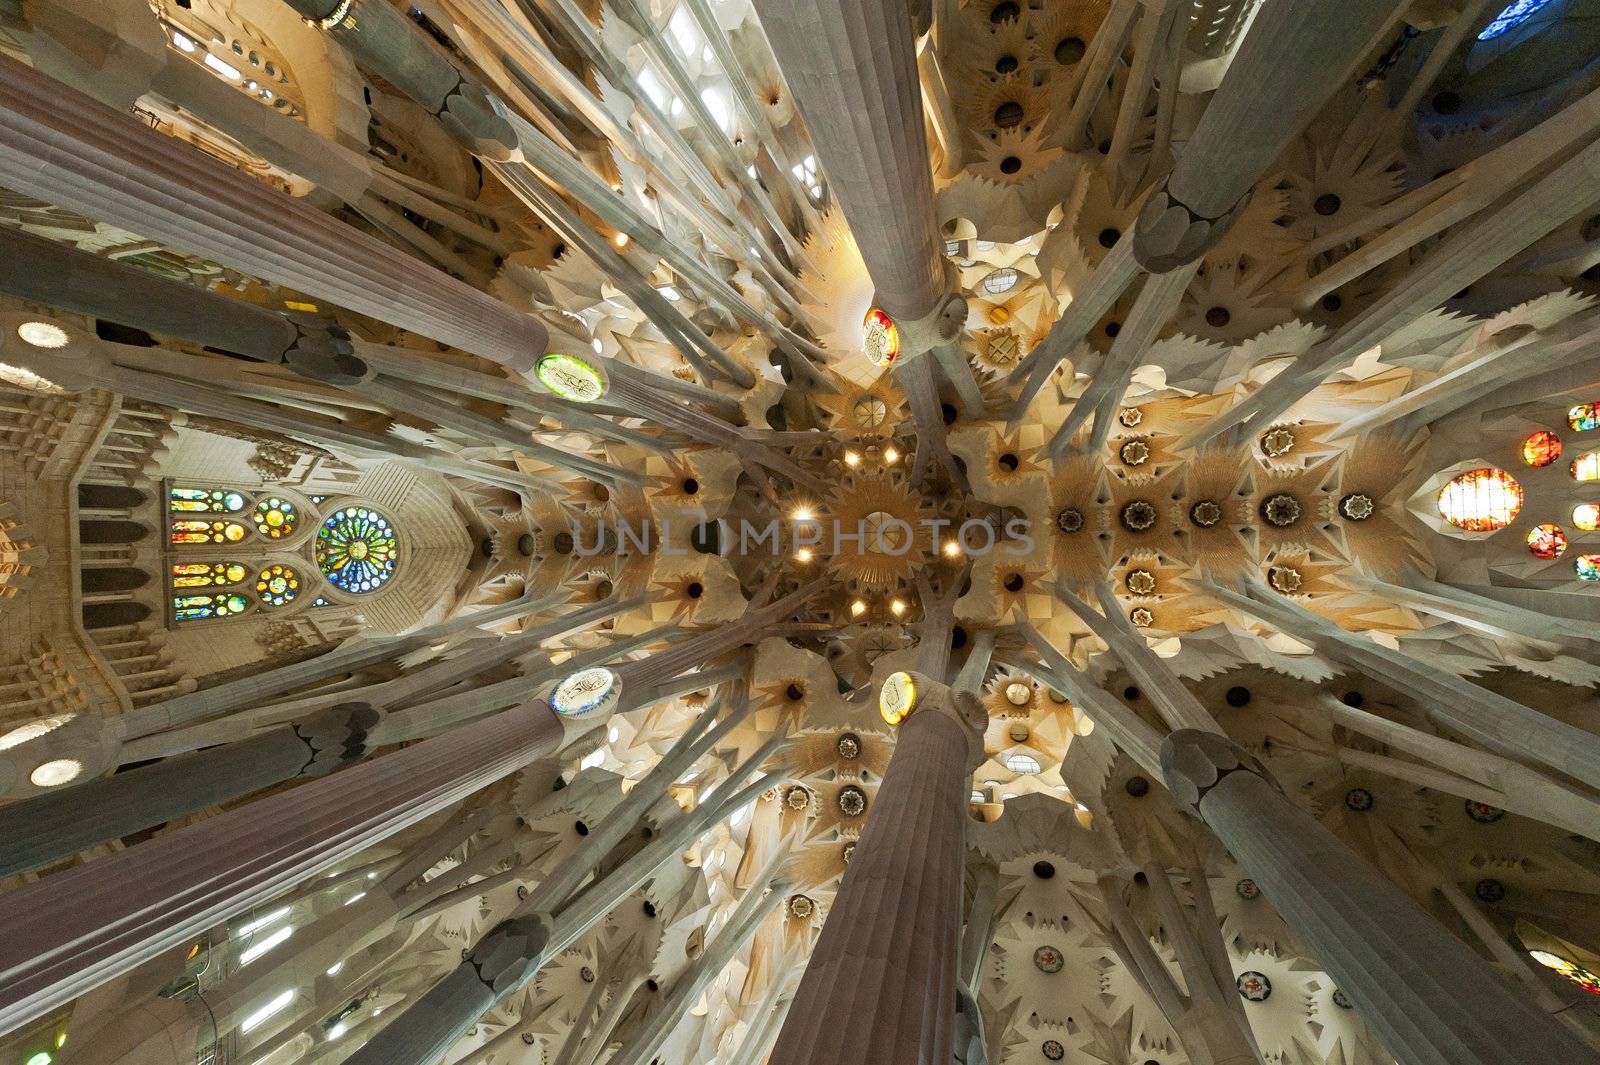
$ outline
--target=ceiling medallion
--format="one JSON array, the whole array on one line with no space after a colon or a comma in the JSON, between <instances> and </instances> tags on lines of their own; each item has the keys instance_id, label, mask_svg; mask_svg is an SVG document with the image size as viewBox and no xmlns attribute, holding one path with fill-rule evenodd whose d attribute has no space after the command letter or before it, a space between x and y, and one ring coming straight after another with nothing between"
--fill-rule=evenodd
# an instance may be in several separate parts
<instances>
[{"instance_id":1,"label":"ceiling medallion","mask_svg":"<svg viewBox=\"0 0 1600 1065\"><path fill-rule=\"evenodd\" d=\"M586 360L565 354L551 353L541 358L535 366L535 375L540 382L553 393L565 399L587 403L600 399L606 393L606 383L600 372Z\"/></svg>"},{"instance_id":2,"label":"ceiling medallion","mask_svg":"<svg viewBox=\"0 0 1600 1065\"><path fill-rule=\"evenodd\" d=\"M853 859L857 844L854 841L844 844L841 850L841 860L844 865L849 865Z\"/></svg>"},{"instance_id":3,"label":"ceiling medallion","mask_svg":"<svg viewBox=\"0 0 1600 1065\"><path fill-rule=\"evenodd\" d=\"M1052 1039L1042 1042L1041 1051L1044 1057L1050 1061L1062 1061L1065 1055L1065 1048L1061 1042Z\"/></svg>"},{"instance_id":4,"label":"ceiling medallion","mask_svg":"<svg viewBox=\"0 0 1600 1065\"><path fill-rule=\"evenodd\" d=\"M1135 500L1125 505L1121 513L1121 520L1124 527L1133 532L1146 531L1155 525L1159 517L1159 512L1152 503L1142 500Z\"/></svg>"},{"instance_id":5,"label":"ceiling medallion","mask_svg":"<svg viewBox=\"0 0 1600 1065\"><path fill-rule=\"evenodd\" d=\"M1503 900L1506 894L1506 888L1502 881L1491 878L1487 878L1478 880L1475 886L1475 894L1480 900L1491 903Z\"/></svg>"},{"instance_id":6,"label":"ceiling medallion","mask_svg":"<svg viewBox=\"0 0 1600 1065\"><path fill-rule=\"evenodd\" d=\"M1214 527L1220 523L1223 517L1223 510L1219 503L1209 500L1203 500L1194 504L1190 510L1190 517L1192 522L1199 527L1206 528Z\"/></svg>"},{"instance_id":7,"label":"ceiling medallion","mask_svg":"<svg viewBox=\"0 0 1600 1065\"><path fill-rule=\"evenodd\" d=\"M1036 949L1033 956L1034 963L1037 969L1043 973L1052 974L1060 972L1064 964L1064 956L1058 948L1050 945L1043 945Z\"/></svg>"},{"instance_id":8,"label":"ceiling medallion","mask_svg":"<svg viewBox=\"0 0 1600 1065\"><path fill-rule=\"evenodd\" d=\"M1157 585L1156 577L1149 570L1137 569L1129 572L1125 578L1125 585L1128 592L1135 595L1144 596L1150 595L1155 592Z\"/></svg>"},{"instance_id":9,"label":"ceiling medallion","mask_svg":"<svg viewBox=\"0 0 1600 1065\"><path fill-rule=\"evenodd\" d=\"M857 759L861 751L861 744L858 736L847 732L840 736L836 744L836 750L840 757L849 760Z\"/></svg>"},{"instance_id":10,"label":"ceiling medallion","mask_svg":"<svg viewBox=\"0 0 1600 1065\"><path fill-rule=\"evenodd\" d=\"M811 799L810 791L801 785L794 785L785 792L785 803L790 809L798 811L807 809L810 805Z\"/></svg>"},{"instance_id":11,"label":"ceiling medallion","mask_svg":"<svg viewBox=\"0 0 1600 1065\"><path fill-rule=\"evenodd\" d=\"M1302 506L1294 496L1284 493L1270 496L1261 506L1261 516L1270 524L1277 527L1289 527L1298 521L1302 513Z\"/></svg>"},{"instance_id":12,"label":"ceiling medallion","mask_svg":"<svg viewBox=\"0 0 1600 1065\"><path fill-rule=\"evenodd\" d=\"M1236 885L1236 893L1243 899L1250 901L1258 899L1261 894L1259 887L1253 879L1245 878L1238 881Z\"/></svg>"},{"instance_id":13,"label":"ceiling medallion","mask_svg":"<svg viewBox=\"0 0 1600 1065\"><path fill-rule=\"evenodd\" d=\"M809 897L803 894L797 894L790 897L788 901L788 909L791 915L798 919L803 920L809 919L815 911L815 904Z\"/></svg>"},{"instance_id":14,"label":"ceiling medallion","mask_svg":"<svg viewBox=\"0 0 1600 1065\"><path fill-rule=\"evenodd\" d=\"M1369 496L1363 493L1353 493L1341 498L1339 505L1339 512L1346 519L1352 521L1365 521L1374 514L1376 508L1374 500Z\"/></svg>"},{"instance_id":15,"label":"ceiling medallion","mask_svg":"<svg viewBox=\"0 0 1600 1065\"><path fill-rule=\"evenodd\" d=\"M1345 797L1345 806L1353 812L1365 812L1371 810L1375 804L1375 798L1369 790L1362 788L1355 788L1348 791Z\"/></svg>"},{"instance_id":16,"label":"ceiling medallion","mask_svg":"<svg viewBox=\"0 0 1600 1065\"><path fill-rule=\"evenodd\" d=\"M1005 686L1004 693L1006 699L1011 705L1020 707L1028 705L1033 696L1033 688L1029 685L1020 681L1012 681Z\"/></svg>"},{"instance_id":17,"label":"ceiling medallion","mask_svg":"<svg viewBox=\"0 0 1600 1065\"><path fill-rule=\"evenodd\" d=\"M1145 607L1138 607L1129 612L1129 621L1136 627L1143 628L1153 625L1155 618L1153 612Z\"/></svg>"},{"instance_id":18,"label":"ceiling medallion","mask_svg":"<svg viewBox=\"0 0 1600 1065\"><path fill-rule=\"evenodd\" d=\"M556 687L549 700L552 711L563 716L582 716L603 708L614 707L620 699L620 682L612 671L603 667L594 667L579 671L569 676Z\"/></svg>"},{"instance_id":19,"label":"ceiling medallion","mask_svg":"<svg viewBox=\"0 0 1600 1065\"><path fill-rule=\"evenodd\" d=\"M1268 574L1268 581L1272 588L1282 594L1289 595L1296 593L1302 585L1302 576L1298 570L1289 566L1281 565L1271 567Z\"/></svg>"},{"instance_id":20,"label":"ceiling medallion","mask_svg":"<svg viewBox=\"0 0 1600 1065\"><path fill-rule=\"evenodd\" d=\"M1296 442L1293 432L1286 427L1279 427L1270 430L1261 437L1260 444L1263 452L1267 457L1276 458L1288 454L1294 447Z\"/></svg>"},{"instance_id":21,"label":"ceiling medallion","mask_svg":"<svg viewBox=\"0 0 1600 1065\"><path fill-rule=\"evenodd\" d=\"M1056 525L1061 532L1070 534L1079 531L1084 526L1084 516L1078 509L1069 507L1059 511L1056 517Z\"/></svg>"},{"instance_id":22,"label":"ceiling medallion","mask_svg":"<svg viewBox=\"0 0 1600 1065\"><path fill-rule=\"evenodd\" d=\"M1353 1004L1348 995L1340 989L1335 989L1332 994L1331 998L1335 1006L1348 1010L1353 1009Z\"/></svg>"},{"instance_id":23,"label":"ceiling medallion","mask_svg":"<svg viewBox=\"0 0 1600 1065\"><path fill-rule=\"evenodd\" d=\"M1126 407L1121 410L1118 416L1119 423L1128 429L1138 426L1143 421L1143 411L1137 407Z\"/></svg>"},{"instance_id":24,"label":"ceiling medallion","mask_svg":"<svg viewBox=\"0 0 1600 1065\"><path fill-rule=\"evenodd\" d=\"M1253 970L1241 973L1236 980L1236 987L1241 996L1248 1001L1255 1002L1264 1002L1269 998L1272 992L1272 986L1268 977L1261 973Z\"/></svg>"},{"instance_id":25,"label":"ceiling medallion","mask_svg":"<svg viewBox=\"0 0 1600 1065\"><path fill-rule=\"evenodd\" d=\"M1150 784L1147 778L1140 775L1133 775L1124 783L1124 790L1129 796L1137 798L1147 795L1150 790Z\"/></svg>"},{"instance_id":26,"label":"ceiling medallion","mask_svg":"<svg viewBox=\"0 0 1600 1065\"><path fill-rule=\"evenodd\" d=\"M854 785L847 785L838 792L838 802L839 808L844 815L852 818L861 816L866 811L867 801L865 794L862 789Z\"/></svg>"},{"instance_id":27,"label":"ceiling medallion","mask_svg":"<svg viewBox=\"0 0 1600 1065\"><path fill-rule=\"evenodd\" d=\"M1136 467L1145 464L1148 460L1151 453L1149 445L1143 440L1135 439L1123 443L1119 450L1119 457L1125 465Z\"/></svg>"}]
</instances>

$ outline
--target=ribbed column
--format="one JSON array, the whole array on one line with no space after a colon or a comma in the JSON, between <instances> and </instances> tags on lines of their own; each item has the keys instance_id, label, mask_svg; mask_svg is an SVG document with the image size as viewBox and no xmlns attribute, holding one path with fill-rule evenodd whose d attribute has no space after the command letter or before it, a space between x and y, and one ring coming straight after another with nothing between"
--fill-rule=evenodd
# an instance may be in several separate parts
<instances>
[{"instance_id":1,"label":"ribbed column","mask_svg":"<svg viewBox=\"0 0 1600 1065\"><path fill-rule=\"evenodd\" d=\"M380 241L209 156L8 57L0 56L0 186L26 193L280 285L306 293L519 370L529 369L546 348L548 333L540 322Z\"/></svg>"},{"instance_id":2,"label":"ribbed column","mask_svg":"<svg viewBox=\"0 0 1600 1065\"><path fill-rule=\"evenodd\" d=\"M755 0L755 7L782 72L800 110L828 183L854 234L883 309L896 320L911 321L931 315L944 293L942 245L935 224L932 181L911 15L905 0Z\"/></svg>"},{"instance_id":3,"label":"ribbed column","mask_svg":"<svg viewBox=\"0 0 1600 1065\"><path fill-rule=\"evenodd\" d=\"M952 715L926 708L913 713L901 726L894 752L858 844L769 1061L771 1065L950 1065L961 934L964 840L971 769L971 732Z\"/></svg>"},{"instance_id":4,"label":"ribbed column","mask_svg":"<svg viewBox=\"0 0 1600 1065\"><path fill-rule=\"evenodd\" d=\"M1421 910L1403 892L1308 814L1288 800L1258 761L1225 736L1184 729L1169 736L1162 749L1163 776L1175 799L1205 821L1359 1010L1392 1055L1407 1065L1547 1065L1551 1062L1600 1062L1600 1058L1551 1016L1511 991L1478 955Z\"/></svg>"},{"instance_id":5,"label":"ribbed column","mask_svg":"<svg viewBox=\"0 0 1600 1065\"><path fill-rule=\"evenodd\" d=\"M343 771L276 794L98 860L22 886L0 898L0 1033L40 1016L212 926L265 901L355 853L419 821L554 750L564 733L559 720L540 700Z\"/></svg>"},{"instance_id":6,"label":"ribbed column","mask_svg":"<svg viewBox=\"0 0 1600 1065\"><path fill-rule=\"evenodd\" d=\"M378 712L366 703L344 703L261 735L100 778L76 788L51 792L0 807L0 879L35 869L101 843L117 839L300 776L320 775L364 755L367 730L378 722Z\"/></svg>"}]
</instances>

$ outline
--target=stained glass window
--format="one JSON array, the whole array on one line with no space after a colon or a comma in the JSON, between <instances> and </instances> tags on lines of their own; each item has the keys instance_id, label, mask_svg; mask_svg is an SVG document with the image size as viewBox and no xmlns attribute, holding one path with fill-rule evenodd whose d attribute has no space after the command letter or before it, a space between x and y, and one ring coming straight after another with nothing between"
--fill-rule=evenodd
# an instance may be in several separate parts
<instances>
[{"instance_id":1,"label":"stained glass window","mask_svg":"<svg viewBox=\"0 0 1600 1065\"><path fill-rule=\"evenodd\" d=\"M1591 482L1600 481L1600 451L1592 451L1572 461L1570 468L1572 477L1578 482Z\"/></svg>"},{"instance_id":2,"label":"stained glass window","mask_svg":"<svg viewBox=\"0 0 1600 1065\"><path fill-rule=\"evenodd\" d=\"M1576 431L1588 431L1600 428L1600 403L1590 403L1577 405L1569 409L1567 417L1569 426Z\"/></svg>"},{"instance_id":3,"label":"stained glass window","mask_svg":"<svg viewBox=\"0 0 1600 1065\"><path fill-rule=\"evenodd\" d=\"M1563 553L1567 545L1567 538L1560 526L1550 523L1536 525L1528 534L1527 541L1529 549L1533 555L1541 559L1555 559Z\"/></svg>"},{"instance_id":4,"label":"stained glass window","mask_svg":"<svg viewBox=\"0 0 1600 1065\"><path fill-rule=\"evenodd\" d=\"M1040 762L1031 756L1019 754L1012 754L1005 759L1005 765L1011 772L1024 775L1031 775L1038 774L1041 770Z\"/></svg>"},{"instance_id":5,"label":"stained glass window","mask_svg":"<svg viewBox=\"0 0 1600 1065\"><path fill-rule=\"evenodd\" d=\"M1543 950L1532 950L1529 955L1540 964L1558 973L1584 990L1600 996L1600 978L1591 972L1574 962Z\"/></svg>"},{"instance_id":6,"label":"stained glass window","mask_svg":"<svg viewBox=\"0 0 1600 1065\"><path fill-rule=\"evenodd\" d=\"M265 605L273 607L281 606L291 601L298 595L300 587L300 577L293 568L279 564L275 564L261 571L257 577L255 588L260 601Z\"/></svg>"},{"instance_id":7,"label":"stained glass window","mask_svg":"<svg viewBox=\"0 0 1600 1065\"><path fill-rule=\"evenodd\" d=\"M233 585L244 580L248 570L243 564L235 562L192 562L171 565L172 585L175 589Z\"/></svg>"},{"instance_id":8,"label":"stained glass window","mask_svg":"<svg viewBox=\"0 0 1600 1065\"><path fill-rule=\"evenodd\" d=\"M1574 508L1572 517L1573 523L1579 530L1590 531L1600 530L1600 504L1590 503L1580 504Z\"/></svg>"},{"instance_id":9,"label":"stained glass window","mask_svg":"<svg viewBox=\"0 0 1600 1065\"><path fill-rule=\"evenodd\" d=\"M1018 283L1019 273L1014 268L1006 267L994 271L985 277L981 283L984 290L990 294L1002 294L1012 289Z\"/></svg>"},{"instance_id":10,"label":"stained glass window","mask_svg":"<svg viewBox=\"0 0 1600 1065\"><path fill-rule=\"evenodd\" d=\"M292 533L298 521L298 512L293 504L277 497L270 497L257 503L253 517L255 527L259 533L271 539L281 539Z\"/></svg>"},{"instance_id":11,"label":"stained glass window","mask_svg":"<svg viewBox=\"0 0 1600 1065\"><path fill-rule=\"evenodd\" d=\"M249 600L241 594L191 594L174 597L173 612L175 620L182 621L233 616L243 613L249 607Z\"/></svg>"},{"instance_id":12,"label":"stained glass window","mask_svg":"<svg viewBox=\"0 0 1600 1065\"><path fill-rule=\"evenodd\" d=\"M398 550L395 531L388 521L376 512L363 507L348 507L340 510L325 520L318 532L314 552L318 566L332 584L345 591L355 593L369 592L381 586L392 576L397 560Z\"/></svg>"},{"instance_id":13,"label":"stained glass window","mask_svg":"<svg viewBox=\"0 0 1600 1065\"><path fill-rule=\"evenodd\" d=\"M1584 554L1577 557L1574 564L1576 573L1580 580L1595 582L1600 582L1600 554Z\"/></svg>"},{"instance_id":14,"label":"stained glass window","mask_svg":"<svg viewBox=\"0 0 1600 1065\"><path fill-rule=\"evenodd\" d=\"M173 487L169 493L169 509L173 512L237 513L247 505L248 500L241 492L225 489L210 489L195 487Z\"/></svg>"},{"instance_id":15,"label":"stained glass window","mask_svg":"<svg viewBox=\"0 0 1600 1065\"><path fill-rule=\"evenodd\" d=\"M245 538L247 531L243 525L232 521L213 521L194 519L180 519L172 521L170 538L174 545L238 543Z\"/></svg>"},{"instance_id":16,"label":"stained glass window","mask_svg":"<svg viewBox=\"0 0 1600 1065\"><path fill-rule=\"evenodd\" d=\"M1540 430L1528 436L1523 443L1522 450L1523 459L1526 464L1533 467L1542 467L1550 465L1560 457L1562 450L1562 443L1555 433L1545 430Z\"/></svg>"},{"instance_id":17,"label":"stained glass window","mask_svg":"<svg viewBox=\"0 0 1600 1065\"><path fill-rule=\"evenodd\" d=\"M1478 35L1478 41L1489 41L1502 36L1532 17L1547 5L1551 0L1513 0Z\"/></svg>"},{"instance_id":18,"label":"stained glass window","mask_svg":"<svg viewBox=\"0 0 1600 1065\"><path fill-rule=\"evenodd\" d=\"M1453 525L1471 532L1486 532L1498 530L1510 524L1520 512L1523 502L1523 491L1519 483L1506 472L1497 468L1487 467L1465 472L1450 482L1439 492L1438 505L1440 515Z\"/></svg>"}]
</instances>

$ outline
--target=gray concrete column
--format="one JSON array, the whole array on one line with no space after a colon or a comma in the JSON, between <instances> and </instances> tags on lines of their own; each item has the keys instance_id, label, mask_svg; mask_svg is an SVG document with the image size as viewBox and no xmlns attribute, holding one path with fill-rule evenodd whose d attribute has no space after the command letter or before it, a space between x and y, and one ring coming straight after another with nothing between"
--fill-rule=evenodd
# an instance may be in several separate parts
<instances>
[{"instance_id":1,"label":"gray concrete column","mask_svg":"<svg viewBox=\"0 0 1600 1065\"><path fill-rule=\"evenodd\" d=\"M899 323L920 320L933 313L945 295L944 258L933 207L933 190L911 13L903 0L755 0L755 7L782 72L800 110L830 188L855 235L882 308Z\"/></svg>"},{"instance_id":2,"label":"gray concrete column","mask_svg":"<svg viewBox=\"0 0 1600 1065\"><path fill-rule=\"evenodd\" d=\"M1507 987L1482 958L1416 906L1409 897L1286 796L1260 763L1226 736L1183 729L1167 738L1162 749L1163 776L1178 804L1199 816L1214 832L1355 1005L1389 1051L1407 1065L1547 1065L1550 1061L1600 1063L1600 1057L1552 1017Z\"/></svg>"},{"instance_id":3,"label":"gray concrete column","mask_svg":"<svg viewBox=\"0 0 1600 1065\"><path fill-rule=\"evenodd\" d=\"M769 1065L950 1065L953 1052L961 933L965 827L971 773L981 759L982 708L975 698L913 673L919 694L910 714L899 727L895 749L858 844L771 1055Z\"/></svg>"},{"instance_id":4,"label":"gray concrete column","mask_svg":"<svg viewBox=\"0 0 1600 1065\"><path fill-rule=\"evenodd\" d=\"M30 883L0 897L0 1031L9 1030L47 1013L228 918L248 910L553 751L564 734L559 720L542 701L516 708L352 768L258 800L120 852Z\"/></svg>"},{"instance_id":5,"label":"gray concrete column","mask_svg":"<svg viewBox=\"0 0 1600 1065\"><path fill-rule=\"evenodd\" d=\"M280 285L306 293L521 371L530 370L546 349L548 334L542 323L299 200L271 188L242 172L7 57L0 56L0 186L26 193Z\"/></svg>"}]
</instances>

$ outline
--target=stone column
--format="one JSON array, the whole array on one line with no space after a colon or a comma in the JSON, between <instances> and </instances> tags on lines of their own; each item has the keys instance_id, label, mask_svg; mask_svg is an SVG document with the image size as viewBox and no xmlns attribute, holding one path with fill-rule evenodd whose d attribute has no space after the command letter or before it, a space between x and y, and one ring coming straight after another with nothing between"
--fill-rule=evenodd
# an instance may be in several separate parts
<instances>
[{"instance_id":1,"label":"stone column","mask_svg":"<svg viewBox=\"0 0 1600 1065\"><path fill-rule=\"evenodd\" d=\"M0 898L0 1032L43 1015L211 927L273 897L554 751L563 734L561 723L544 703L528 704L321 779L264 798L117 853L17 888Z\"/></svg>"},{"instance_id":2,"label":"stone column","mask_svg":"<svg viewBox=\"0 0 1600 1065\"><path fill-rule=\"evenodd\" d=\"M981 761L982 707L973 696L912 673L918 697L900 728L895 750L861 836L771 1056L769 1065L948 1065L952 1058L962 918L965 826L971 773Z\"/></svg>"},{"instance_id":3,"label":"stone column","mask_svg":"<svg viewBox=\"0 0 1600 1065\"><path fill-rule=\"evenodd\" d=\"M942 243L935 223L932 180L910 10L903 0L755 0L756 11L803 118L832 192L855 234L882 308L899 323L922 319L934 312L946 294Z\"/></svg>"},{"instance_id":4,"label":"stone column","mask_svg":"<svg viewBox=\"0 0 1600 1065\"><path fill-rule=\"evenodd\" d=\"M1546 1065L1550 1062L1600 1062L1600 1058L1551 1016L1508 989L1482 958L1423 912L1400 890L1311 816L1288 800L1260 763L1226 736L1183 729L1167 738L1162 749L1163 776L1176 802L1201 818L1249 873L1288 924L1353 1001L1388 1050L1407 1065Z\"/></svg>"},{"instance_id":5,"label":"stone column","mask_svg":"<svg viewBox=\"0 0 1600 1065\"><path fill-rule=\"evenodd\" d=\"M366 753L367 734L380 718L377 710L365 702L343 703L265 734L174 758L0 807L0 880L54 862L84 850L298 777L320 776L354 762Z\"/></svg>"},{"instance_id":6,"label":"stone column","mask_svg":"<svg viewBox=\"0 0 1600 1065\"><path fill-rule=\"evenodd\" d=\"M275 284L295 289L521 371L530 369L547 348L548 332L538 320L195 149L7 57L0 57L0 185L123 227L176 249L205 257Z\"/></svg>"}]
</instances>

